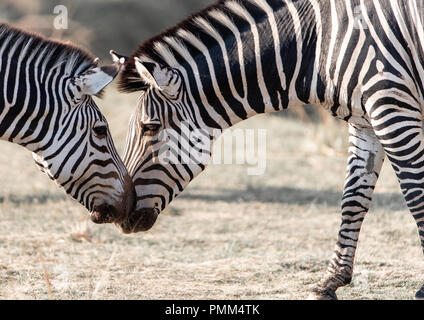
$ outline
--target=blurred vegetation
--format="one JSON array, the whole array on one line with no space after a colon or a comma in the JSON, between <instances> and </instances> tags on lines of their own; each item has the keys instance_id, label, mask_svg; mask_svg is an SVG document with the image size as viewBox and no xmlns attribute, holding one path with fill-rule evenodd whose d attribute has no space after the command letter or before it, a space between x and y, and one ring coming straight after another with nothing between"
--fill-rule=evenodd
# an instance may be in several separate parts
<instances>
[{"instance_id":1,"label":"blurred vegetation","mask_svg":"<svg viewBox=\"0 0 424 320\"><path fill-rule=\"evenodd\" d=\"M152 36L174 25L191 13L195 12L215 2L214 0L183 0L177 1L171 0L45 0L0 0L0 21L5 21L25 29L41 33L46 36L68 40L87 48L101 58L108 58L109 49L113 49L123 54L128 55L140 44ZM57 5L64 5L68 9L69 19L69 30L55 30L53 24L55 16L54 9Z\"/></svg>"}]
</instances>

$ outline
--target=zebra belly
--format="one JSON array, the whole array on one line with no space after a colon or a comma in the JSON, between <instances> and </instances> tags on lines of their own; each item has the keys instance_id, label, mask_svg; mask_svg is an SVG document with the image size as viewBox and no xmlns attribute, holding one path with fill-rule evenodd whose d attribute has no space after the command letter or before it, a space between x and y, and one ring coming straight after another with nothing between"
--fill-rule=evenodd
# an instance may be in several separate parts
<instances>
[{"instance_id":1,"label":"zebra belly","mask_svg":"<svg viewBox=\"0 0 424 320\"><path fill-rule=\"evenodd\" d=\"M364 110L364 109L359 102L354 105L350 109L346 103L343 103L338 106L337 110L332 110L333 103L330 104L326 104L322 105L334 118L342 120L347 122L353 124L366 128L371 128L371 123L368 114ZM362 101L359 98L358 101Z\"/></svg>"}]
</instances>

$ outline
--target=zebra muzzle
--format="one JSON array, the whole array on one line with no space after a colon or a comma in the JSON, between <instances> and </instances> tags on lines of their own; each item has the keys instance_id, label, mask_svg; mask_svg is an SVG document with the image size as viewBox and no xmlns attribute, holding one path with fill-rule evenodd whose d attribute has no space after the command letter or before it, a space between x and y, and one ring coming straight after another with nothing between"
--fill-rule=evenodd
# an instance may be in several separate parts
<instances>
[{"instance_id":1,"label":"zebra muzzle","mask_svg":"<svg viewBox=\"0 0 424 320\"><path fill-rule=\"evenodd\" d=\"M113 206L106 204L101 204L103 205L96 206L92 212L91 211L90 217L91 221L97 224L101 224L112 223L116 221L117 217L117 211Z\"/></svg>"},{"instance_id":2,"label":"zebra muzzle","mask_svg":"<svg viewBox=\"0 0 424 320\"><path fill-rule=\"evenodd\" d=\"M160 214L160 210L156 208L146 208L137 210L130 214L126 220L121 223L118 223L117 226L121 229L123 233L128 234L148 231L152 228L156 221L159 214Z\"/></svg>"}]
</instances>

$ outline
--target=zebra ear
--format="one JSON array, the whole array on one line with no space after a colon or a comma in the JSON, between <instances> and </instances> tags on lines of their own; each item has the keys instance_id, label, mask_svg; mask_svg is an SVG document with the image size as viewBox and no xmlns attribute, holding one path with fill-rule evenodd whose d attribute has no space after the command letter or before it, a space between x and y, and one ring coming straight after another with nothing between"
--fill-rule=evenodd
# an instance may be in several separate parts
<instances>
[{"instance_id":1,"label":"zebra ear","mask_svg":"<svg viewBox=\"0 0 424 320\"><path fill-rule=\"evenodd\" d=\"M143 62L137 57L135 57L135 66L140 77L142 81L148 85L170 93L174 93L177 81L176 82L177 73L173 71L173 69L168 67L164 67L154 62Z\"/></svg>"},{"instance_id":2,"label":"zebra ear","mask_svg":"<svg viewBox=\"0 0 424 320\"><path fill-rule=\"evenodd\" d=\"M79 94L80 96L85 95L96 95L100 93L118 74L122 68L123 64L125 63L125 59L121 58L113 64L108 66L98 67L93 67L82 74L76 77L71 80L71 89Z\"/></svg>"},{"instance_id":3,"label":"zebra ear","mask_svg":"<svg viewBox=\"0 0 424 320\"><path fill-rule=\"evenodd\" d=\"M142 81L146 83L147 85L161 89L160 85L156 80L153 75L155 68L159 68L158 64L152 63L143 62L137 57L134 58L135 62L135 66L138 73Z\"/></svg>"},{"instance_id":4,"label":"zebra ear","mask_svg":"<svg viewBox=\"0 0 424 320\"><path fill-rule=\"evenodd\" d=\"M122 64L126 62L127 60L128 62L128 57L118 54L116 51L113 50L110 50L110 55L112 56L113 62L118 63L116 62L120 62Z\"/></svg>"}]
</instances>

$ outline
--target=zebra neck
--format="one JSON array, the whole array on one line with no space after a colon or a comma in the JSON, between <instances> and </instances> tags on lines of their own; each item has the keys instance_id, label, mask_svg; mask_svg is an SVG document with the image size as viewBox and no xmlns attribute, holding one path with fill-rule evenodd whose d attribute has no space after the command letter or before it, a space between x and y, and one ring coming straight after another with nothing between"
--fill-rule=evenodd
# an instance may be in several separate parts
<instances>
[{"instance_id":1,"label":"zebra neck","mask_svg":"<svg viewBox=\"0 0 424 320\"><path fill-rule=\"evenodd\" d=\"M22 145L32 151L37 151L41 146L45 148L52 140L55 135L59 136L58 130L59 124L69 117L70 103L73 95L68 88L70 79L86 70L91 66L94 59L89 53L71 45L47 39L12 27L6 24L0 23L0 139L5 140Z\"/></svg>"},{"instance_id":2,"label":"zebra neck","mask_svg":"<svg viewBox=\"0 0 424 320\"><path fill-rule=\"evenodd\" d=\"M279 111L297 105L304 104L317 99L310 94L315 72L316 30L316 22L312 13L314 9L309 1L253 1L246 1L241 5L233 1L226 3L226 11L212 10L206 16L194 18L192 30L188 28L177 31L178 38L169 37L165 39L169 47L166 51L168 58L171 51L174 59L163 59L177 61L192 95L193 105L198 106L203 121L208 127L224 129L232 126L239 122L259 114ZM315 86L319 78L315 75Z\"/></svg>"},{"instance_id":3,"label":"zebra neck","mask_svg":"<svg viewBox=\"0 0 424 320\"><path fill-rule=\"evenodd\" d=\"M6 89L2 88L3 94L0 94L0 139L15 143L25 147L31 151L36 151L48 140L52 139L55 134L55 129L62 120L69 108L62 106L59 92L55 93L53 88L62 88L64 85L64 77L61 77L55 72L48 73L42 81L40 81L43 71L40 69L20 68L15 62L10 62L10 72L8 76L0 72L0 82L6 83ZM12 66L16 65L16 70Z\"/></svg>"}]
</instances>

